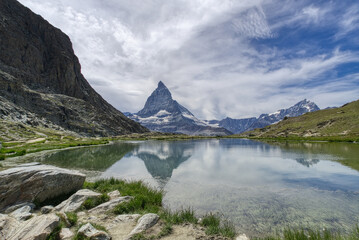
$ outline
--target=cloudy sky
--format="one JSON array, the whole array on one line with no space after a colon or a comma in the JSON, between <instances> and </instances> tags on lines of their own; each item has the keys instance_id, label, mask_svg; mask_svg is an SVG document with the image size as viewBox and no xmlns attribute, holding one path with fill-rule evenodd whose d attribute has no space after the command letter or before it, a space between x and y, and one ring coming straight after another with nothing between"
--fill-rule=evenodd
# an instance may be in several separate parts
<instances>
[{"instance_id":1,"label":"cloudy sky","mask_svg":"<svg viewBox=\"0 0 359 240\"><path fill-rule=\"evenodd\" d=\"M256 116L290 106L305 98L312 100L322 108L341 105L359 98L359 2L355 0L314 1L310 0L200 0L154 0L150 1L130 0L19 0L25 5L70 36L76 54L80 60L83 74L90 83L104 98L121 111L137 112L143 107L147 98L156 87L159 80L164 82L170 90L174 98L201 119L220 119L227 116L237 118Z\"/></svg>"}]
</instances>

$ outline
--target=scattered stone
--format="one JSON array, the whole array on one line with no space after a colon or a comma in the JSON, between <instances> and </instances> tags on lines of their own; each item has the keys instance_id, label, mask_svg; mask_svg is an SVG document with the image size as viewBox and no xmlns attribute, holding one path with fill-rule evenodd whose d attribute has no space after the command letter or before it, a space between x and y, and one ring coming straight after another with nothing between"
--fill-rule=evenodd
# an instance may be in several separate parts
<instances>
[{"instance_id":1,"label":"scattered stone","mask_svg":"<svg viewBox=\"0 0 359 240\"><path fill-rule=\"evenodd\" d=\"M60 219L64 222L67 227L71 227L72 225L68 219L67 215L63 212L57 212L56 215L60 217Z\"/></svg>"},{"instance_id":2,"label":"scattered stone","mask_svg":"<svg viewBox=\"0 0 359 240\"><path fill-rule=\"evenodd\" d=\"M113 191L109 193L108 192L108 196L109 196L111 200L114 199L115 199L121 196L120 192L118 190L114 190L116 191Z\"/></svg>"},{"instance_id":3,"label":"scattered stone","mask_svg":"<svg viewBox=\"0 0 359 240\"><path fill-rule=\"evenodd\" d=\"M87 189L81 189L74 194L68 199L64 201L55 207L56 212L57 211L66 212L73 212L79 209L81 206L88 198L93 197L97 197L101 196L101 194Z\"/></svg>"},{"instance_id":4,"label":"scattered stone","mask_svg":"<svg viewBox=\"0 0 359 240\"><path fill-rule=\"evenodd\" d=\"M238 240L251 240L244 234L242 234L240 235L235 239Z\"/></svg>"},{"instance_id":5,"label":"scattered stone","mask_svg":"<svg viewBox=\"0 0 359 240\"><path fill-rule=\"evenodd\" d=\"M4 209L9 206L25 202L32 202L36 199L37 201L42 202L47 199L56 197L60 195L73 192L81 188L85 180L85 176L77 171L74 171L47 165L32 165L27 164L25 165L21 165L17 167L8 169L0 172L0 210Z\"/></svg>"},{"instance_id":6,"label":"scattered stone","mask_svg":"<svg viewBox=\"0 0 359 240\"><path fill-rule=\"evenodd\" d=\"M95 228L89 223L88 223L84 225L78 230L78 234L91 239L106 240L110 240L111 238L106 232L102 231L100 231Z\"/></svg>"},{"instance_id":7,"label":"scattered stone","mask_svg":"<svg viewBox=\"0 0 359 240\"><path fill-rule=\"evenodd\" d=\"M73 238L74 237L74 233L68 228L62 228L59 235L61 240L69 240Z\"/></svg>"},{"instance_id":8,"label":"scattered stone","mask_svg":"<svg viewBox=\"0 0 359 240\"><path fill-rule=\"evenodd\" d=\"M15 211L16 210L25 206L30 206L32 210L36 207L35 204L29 202L25 202L23 203L14 205L9 207L4 210L4 213L7 214L8 214Z\"/></svg>"},{"instance_id":9,"label":"scattered stone","mask_svg":"<svg viewBox=\"0 0 359 240\"><path fill-rule=\"evenodd\" d=\"M32 217L32 210L33 210L31 206L27 205L22 207L21 207L11 213L10 212L10 216L14 218L19 221L24 221Z\"/></svg>"},{"instance_id":10,"label":"scattered stone","mask_svg":"<svg viewBox=\"0 0 359 240\"><path fill-rule=\"evenodd\" d=\"M123 215L119 215L113 220L116 222L127 222L134 221L140 217L142 216L139 214L125 214Z\"/></svg>"},{"instance_id":11,"label":"scattered stone","mask_svg":"<svg viewBox=\"0 0 359 240\"><path fill-rule=\"evenodd\" d=\"M127 238L128 239L129 239L134 235L142 232L150 228L156 224L159 218L160 217L156 214L150 213L144 215L138 220L138 224L136 226L131 232Z\"/></svg>"},{"instance_id":12,"label":"scattered stone","mask_svg":"<svg viewBox=\"0 0 359 240\"><path fill-rule=\"evenodd\" d=\"M123 202L127 202L134 198L133 197L127 196L123 197L120 197L109 201L99 205L94 208L91 209L87 212L92 213L102 213L112 209L113 208L119 204Z\"/></svg>"},{"instance_id":13,"label":"scattered stone","mask_svg":"<svg viewBox=\"0 0 359 240\"><path fill-rule=\"evenodd\" d=\"M40 212L43 214L47 214L51 212L55 209L53 206L49 205L50 206L45 206L41 208Z\"/></svg>"},{"instance_id":14,"label":"scattered stone","mask_svg":"<svg viewBox=\"0 0 359 240\"><path fill-rule=\"evenodd\" d=\"M79 212L77 214L78 217L86 216L86 213L83 211Z\"/></svg>"},{"instance_id":15,"label":"scattered stone","mask_svg":"<svg viewBox=\"0 0 359 240\"><path fill-rule=\"evenodd\" d=\"M44 215L36 216L27 221L23 222L19 225L17 225L15 230L10 229L11 235L4 235L8 237L3 239L15 240L16 239L28 239L41 240L45 240L55 228L59 225L60 221L59 217L54 214L46 214L48 215ZM0 236L2 236L1 234L0 232Z\"/></svg>"}]
</instances>

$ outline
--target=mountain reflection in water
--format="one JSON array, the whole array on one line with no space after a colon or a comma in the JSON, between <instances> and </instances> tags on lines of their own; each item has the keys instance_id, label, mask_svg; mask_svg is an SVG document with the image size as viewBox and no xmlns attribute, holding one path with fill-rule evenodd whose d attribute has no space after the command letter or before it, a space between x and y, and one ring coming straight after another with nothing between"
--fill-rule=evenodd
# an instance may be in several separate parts
<instances>
[{"instance_id":1,"label":"mountain reflection in water","mask_svg":"<svg viewBox=\"0 0 359 240\"><path fill-rule=\"evenodd\" d=\"M314 228L327 228L344 232L350 231L354 223L359 221L359 158L359 144L340 143L263 142L240 139L210 139L206 140L119 142L109 145L66 150L44 155L39 159L45 163L63 167L79 169L89 175L88 180L112 177L144 181L165 191L164 204L173 210L185 207L193 207L199 215L208 212L218 212L232 220L238 229L252 236L259 236L288 227L307 226ZM90 172L98 172L92 176Z\"/></svg>"}]
</instances>

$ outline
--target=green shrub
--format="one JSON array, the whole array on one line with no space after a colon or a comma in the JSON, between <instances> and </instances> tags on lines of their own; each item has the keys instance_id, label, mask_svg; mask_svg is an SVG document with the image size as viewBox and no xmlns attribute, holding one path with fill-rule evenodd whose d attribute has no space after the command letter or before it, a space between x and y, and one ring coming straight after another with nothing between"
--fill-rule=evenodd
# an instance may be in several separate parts
<instances>
[{"instance_id":1,"label":"green shrub","mask_svg":"<svg viewBox=\"0 0 359 240\"><path fill-rule=\"evenodd\" d=\"M0 161L5 160L5 155L1 154L0 155Z\"/></svg>"}]
</instances>

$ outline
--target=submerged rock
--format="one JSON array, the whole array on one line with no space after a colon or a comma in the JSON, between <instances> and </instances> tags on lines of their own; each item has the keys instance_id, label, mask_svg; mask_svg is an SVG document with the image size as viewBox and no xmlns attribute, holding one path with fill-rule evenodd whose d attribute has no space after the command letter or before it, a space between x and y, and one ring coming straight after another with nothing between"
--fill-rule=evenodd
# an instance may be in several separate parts
<instances>
[{"instance_id":1,"label":"submerged rock","mask_svg":"<svg viewBox=\"0 0 359 240\"><path fill-rule=\"evenodd\" d=\"M105 240L110 240L111 238L106 232L102 231L100 231L95 228L89 223L88 223L84 225L78 230L78 234L91 239Z\"/></svg>"},{"instance_id":2,"label":"submerged rock","mask_svg":"<svg viewBox=\"0 0 359 240\"><path fill-rule=\"evenodd\" d=\"M35 199L39 202L65 194L73 192L81 188L85 180L85 176L77 171L69 170L48 165L20 165L20 166L0 172L0 210L12 205L27 202L33 202Z\"/></svg>"},{"instance_id":3,"label":"submerged rock","mask_svg":"<svg viewBox=\"0 0 359 240\"><path fill-rule=\"evenodd\" d=\"M97 193L88 189L82 189L80 190L79 190L68 199L64 201L55 207L56 212L57 211L66 212L72 212L78 210L81 206L88 198L93 197L98 197L102 195L99 193Z\"/></svg>"}]
</instances>

